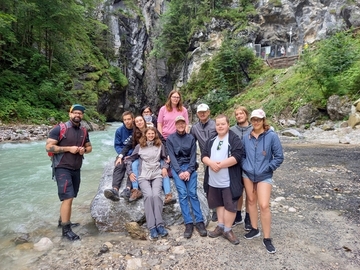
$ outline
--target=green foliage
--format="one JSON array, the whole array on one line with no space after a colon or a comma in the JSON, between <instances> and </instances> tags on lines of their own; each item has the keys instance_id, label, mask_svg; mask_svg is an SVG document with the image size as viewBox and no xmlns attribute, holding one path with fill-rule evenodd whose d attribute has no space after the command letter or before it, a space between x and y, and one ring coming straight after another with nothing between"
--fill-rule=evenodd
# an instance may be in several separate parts
<instances>
[{"instance_id":1,"label":"green foliage","mask_svg":"<svg viewBox=\"0 0 360 270\"><path fill-rule=\"evenodd\" d=\"M319 86L325 99L334 94L344 95L346 94L353 95L357 93L359 89L355 88L358 81L358 75L360 56L359 58L360 48L360 42L359 37L355 37L350 33L340 32L327 39L320 42L316 51L306 50L300 63L299 71L306 77L310 77L311 81Z\"/></svg>"},{"instance_id":2,"label":"green foliage","mask_svg":"<svg viewBox=\"0 0 360 270\"><path fill-rule=\"evenodd\" d=\"M128 81L126 77L122 72L120 68L113 66L112 65L109 69L109 73L113 81L119 85L120 87L124 87L128 85Z\"/></svg>"},{"instance_id":3,"label":"green foliage","mask_svg":"<svg viewBox=\"0 0 360 270\"><path fill-rule=\"evenodd\" d=\"M127 80L119 74L114 75L113 80L106 74L109 66L107 59L113 59L113 50L107 50L109 44L106 38L107 26L98 21L99 14L98 7L100 0L67 1L57 0L41 0L17 1L3 0L0 7L0 119L6 122L25 121L36 122L46 121L50 117L55 117L57 120L67 116L68 107L73 103L82 103L87 107L96 105L99 93L105 88L109 89L110 81L114 81L121 86L127 84ZM86 73L87 77L84 90L74 90L73 78L77 77L79 73ZM101 82L101 90L98 90L96 82ZM94 117L102 119L94 113ZM90 118L92 114L87 114ZM105 59L104 55L109 58Z\"/></svg>"},{"instance_id":4,"label":"green foliage","mask_svg":"<svg viewBox=\"0 0 360 270\"><path fill-rule=\"evenodd\" d=\"M186 85L183 90L187 99L191 102L201 101L209 104L215 114L222 111L224 102L228 101L229 98L242 92L249 83L252 80L258 77L263 71L263 64L256 58L251 50L243 46L244 45L241 41L237 40L226 39L223 44L219 52L210 60L204 63L197 74L192 76L192 78Z\"/></svg>"},{"instance_id":5,"label":"green foliage","mask_svg":"<svg viewBox=\"0 0 360 270\"><path fill-rule=\"evenodd\" d=\"M282 7L282 3L281 0L269 0L269 4L271 4L275 7Z\"/></svg>"},{"instance_id":6,"label":"green foliage","mask_svg":"<svg viewBox=\"0 0 360 270\"><path fill-rule=\"evenodd\" d=\"M231 0L173 0L168 3L169 6L161 18L161 26L158 30L157 28L158 34L155 40L155 44L151 55L160 58L167 58L170 67L183 60L185 57L190 39L197 31L202 29L206 23L210 22L212 17L224 19L229 21L229 23L239 26L247 22L247 16L249 13L254 11L254 7L249 0L242 0L240 11L229 7L232 2Z\"/></svg>"}]
</instances>

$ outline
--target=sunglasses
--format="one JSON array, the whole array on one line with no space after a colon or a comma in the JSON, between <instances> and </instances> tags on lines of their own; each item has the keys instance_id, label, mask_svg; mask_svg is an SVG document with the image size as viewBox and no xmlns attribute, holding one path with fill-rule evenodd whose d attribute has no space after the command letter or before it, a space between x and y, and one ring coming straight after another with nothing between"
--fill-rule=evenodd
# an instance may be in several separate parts
<instances>
[{"instance_id":1,"label":"sunglasses","mask_svg":"<svg viewBox=\"0 0 360 270\"><path fill-rule=\"evenodd\" d=\"M220 150L223 143L223 141L219 141L219 143L217 147L217 150Z\"/></svg>"}]
</instances>

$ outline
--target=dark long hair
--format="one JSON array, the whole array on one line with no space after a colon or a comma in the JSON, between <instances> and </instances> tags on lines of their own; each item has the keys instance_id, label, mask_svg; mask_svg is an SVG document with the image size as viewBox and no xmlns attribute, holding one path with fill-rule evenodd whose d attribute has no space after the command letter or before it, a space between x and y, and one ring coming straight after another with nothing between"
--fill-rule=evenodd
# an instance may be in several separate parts
<instances>
[{"instance_id":1,"label":"dark long hair","mask_svg":"<svg viewBox=\"0 0 360 270\"><path fill-rule=\"evenodd\" d=\"M153 112L150 106L146 105L142 107L140 111L140 114L143 115L143 112L147 109L149 109L152 115L153 113Z\"/></svg>"},{"instance_id":2,"label":"dark long hair","mask_svg":"<svg viewBox=\"0 0 360 270\"><path fill-rule=\"evenodd\" d=\"M134 121L133 132L132 136L133 140L132 141L132 148L136 148L135 147L138 143L139 145L140 139L141 138L143 134L141 130L136 126L135 121ZM134 120L137 118L140 117L142 118L145 124L146 127L146 122L143 116L141 115L137 115L139 116L136 116Z\"/></svg>"}]
</instances>

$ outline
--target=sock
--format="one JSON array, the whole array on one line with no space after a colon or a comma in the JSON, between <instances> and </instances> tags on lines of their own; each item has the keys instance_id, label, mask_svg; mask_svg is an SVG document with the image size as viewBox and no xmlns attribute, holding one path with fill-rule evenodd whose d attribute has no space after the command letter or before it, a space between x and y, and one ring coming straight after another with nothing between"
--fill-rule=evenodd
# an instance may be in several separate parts
<instances>
[{"instance_id":1,"label":"sock","mask_svg":"<svg viewBox=\"0 0 360 270\"><path fill-rule=\"evenodd\" d=\"M231 230L232 229L225 226L224 227L224 232L227 232Z\"/></svg>"},{"instance_id":2,"label":"sock","mask_svg":"<svg viewBox=\"0 0 360 270\"><path fill-rule=\"evenodd\" d=\"M219 227L224 229L224 227L225 227L223 223L218 223L218 225Z\"/></svg>"},{"instance_id":3,"label":"sock","mask_svg":"<svg viewBox=\"0 0 360 270\"><path fill-rule=\"evenodd\" d=\"M61 226L66 226L72 223L69 221L67 222L61 222Z\"/></svg>"}]
</instances>

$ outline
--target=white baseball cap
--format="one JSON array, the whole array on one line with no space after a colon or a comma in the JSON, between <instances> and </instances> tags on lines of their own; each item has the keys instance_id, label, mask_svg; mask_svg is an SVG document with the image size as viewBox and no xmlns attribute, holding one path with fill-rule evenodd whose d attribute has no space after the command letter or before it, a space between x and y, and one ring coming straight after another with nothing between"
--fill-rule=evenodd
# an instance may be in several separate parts
<instances>
[{"instance_id":1,"label":"white baseball cap","mask_svg":"<svg viewBox=\"0 0 360 270\"><path fill-rule=\"evenodd\" d=\"M207 104L201 103L203 104L199 104L197 108L197 112L202 112L210 110L209 106Z\"/></svg>"},{"instance_id":2,"label":"white baseball cap","mask_svg":"<svg viewBox=\"0 0 360 270\"><path fill-rule=\"evenodd\" d=\"M263 119L261 118L266 118L266 116L265 112L261 109L257 109L253 111L252 112L250 118L250 119L254 117L260 118Z\"/></svg>"}]
</instances>

